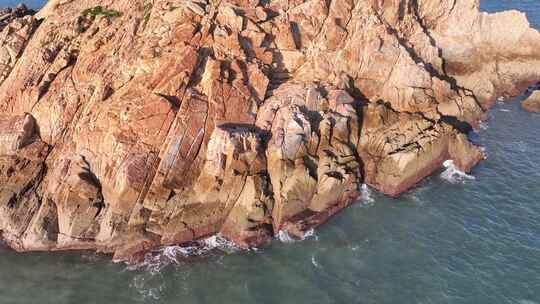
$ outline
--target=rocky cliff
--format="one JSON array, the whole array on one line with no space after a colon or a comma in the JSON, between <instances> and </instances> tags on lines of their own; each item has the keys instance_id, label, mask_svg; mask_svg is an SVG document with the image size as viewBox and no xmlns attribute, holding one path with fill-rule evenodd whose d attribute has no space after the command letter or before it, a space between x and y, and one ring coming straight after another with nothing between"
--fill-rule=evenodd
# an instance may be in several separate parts
<instances>
[{"instance_id":1,"label":"rocky cliff","mask_svg":"<svg viewBox=\"0 0 540 304\"><path fill-rule=\"evenodd\" d=\"M131 260L155 246L184 243L217 233L243 247L260 245L281 230L300 236L355 200L363 183L389 195L399 195L439 168L448 158L466 172L484 157L480 149L469 142L466 134L480 121L498 96L513 96L540 79L540 33L530 28L524 14L514 11L495 14L480 13L478 0L208 0L51 0L39 13L0 11L0 229L7 244L18 251L88 249L113 253L116 260Z\"/></svg>"}]
</instances>

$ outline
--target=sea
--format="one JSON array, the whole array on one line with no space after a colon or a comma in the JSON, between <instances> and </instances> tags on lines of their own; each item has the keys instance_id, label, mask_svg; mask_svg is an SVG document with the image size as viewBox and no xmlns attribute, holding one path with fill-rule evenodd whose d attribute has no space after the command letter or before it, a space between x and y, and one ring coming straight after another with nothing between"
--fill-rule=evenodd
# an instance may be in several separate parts
<instances>
[{"instance_id":1,"label":"sea","mask_svg":"<svg viewBox=\"0 0 540 304\"><path fill-rule=\"evenodd\" d=\"M247 251L240 250L220 237L214 237L201 241L198 247L165 247L148 254L143 264L133 265L112 262L111 257L90 252L48 253L18 253L0 246L0 304L45 303L49 304L132 303L179 303L236 304L240 303L297 304L309 303L416 304L468 303L473 304L540 304L540 115L525 112L519 107L524 96L500 102L489 112L489 119L470 135L471 139L484 148L488 157L468 175L460 172L449 162L438 172L421 183L418 187L396 199L388 198L363 185L361 198L326 224L307 234L303 240L296 240L281 232L269 245ZM525 12L533 26L540 29L540 0L481 0L481 10L492 12L515 9ZM0 0L0 7L16 5L18 0ZM43 1L28 1L28 6L38 8Z\"/></svg>"}]
</instances>

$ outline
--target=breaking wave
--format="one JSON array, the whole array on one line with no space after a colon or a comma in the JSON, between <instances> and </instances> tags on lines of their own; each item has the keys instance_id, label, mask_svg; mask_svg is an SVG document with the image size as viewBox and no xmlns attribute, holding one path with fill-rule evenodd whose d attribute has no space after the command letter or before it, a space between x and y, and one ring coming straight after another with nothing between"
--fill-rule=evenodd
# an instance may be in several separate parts
<instances>
[{"instance_id":1,"label":"breaking wave","mask_svg":"<svg viewBox=\"0 0 540 304\"><path fill-rule=\"evenodd\" d=\"M227 240L218 234L204 239L192 242L186 245L165 246L150 252L146 253L143 262L133 265L128 265L128 270L144 270L153 273L159 273L164 268L170 265L180 265L182 260L190 257L201 256L215 251L225 253L232 253L240 250L240 248L233 243Z\"/></svg>"},{"instance_id":2,"label":"breaking wave","mask_svg":"<svg viewBox=\"0 0 540 304\"><path fill-rule=\"evenodd\" d=\"M318 236L316 234L314 229L313 228L306 231L306 232L302 238L301 240L310 239L318 240Z\"/></svg>"},{"instance_id":3,"label":"breaking wave","mask_svg":"<svg viewBox=\"0 0 540 304\"><path fill-rule=\"evenodd\" d=\"M129 286L135 289L141 296L145 300L160 300L161 297L166 287L162 272L166 267L173 266L179 266L186 262L188 258L207 255L213 252L224 253L232 253L241 250L235 244L218 235L215 235L204 239L192 242L187 245L166 246L147 253L141 263L127 266L127 270L132 271L141 272L135 276Z\"/></svg>"},{"instance_id":4,"label":"breaking wave","mask_svg":"<svg viewBox=\"0 0 540 304\"><path fill-rule=\"evenodd\" d=\"M296 241L287 231L281 230L280 230L277 235L277 239L283 243L292 243Z\"/></svg>"},{"instance_id":5,"label":"breaking wave","mask_svg":"<svg viewBox=\"0 0 540 304\"><path fill-rule=\"evenodd\" d=\"M366 185L368 184L362 184L360 188L360 194L361 192L360 201L363 205L370 205L374 204L375 201L373 197L372 198L372 193L371 189Z\"/></svg>"},{"instance_id":6,"label":"breaking wave","mask_svg":"<svg viewBox=\"0 0 540 304\"><path fill-rule=\"evenodd\" d=\"M305 232L305 234L300 238L298 238L293 236L288 232L284 230L280 230L277 234L276 237L280 242L285 243L292 243L309 239L318 240L318 236L316 235L315 230L312 228Z\"/></svg>"},{"instance_id":7,"label":"breaking wave","mask_svg":"<svg viewBox=\"0 0 540 304\"><path fill-rule=\"evenodd\" d=\"M476 178L475 177L459 170L455 165L453 160L446 160L442 165L446 168L444 172L441 173L440 177L445 180L453 184L466 182L464 181L469 180L473 180Z\"/></svg>"}]
</instances>

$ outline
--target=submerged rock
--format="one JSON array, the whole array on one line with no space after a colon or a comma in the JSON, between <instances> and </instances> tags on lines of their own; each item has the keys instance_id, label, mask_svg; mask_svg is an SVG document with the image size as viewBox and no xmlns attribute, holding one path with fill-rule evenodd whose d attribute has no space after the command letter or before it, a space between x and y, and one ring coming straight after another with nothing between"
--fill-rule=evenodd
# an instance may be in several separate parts
<instances>
[{"instance_id":1,"label":"submerged rock","mask_svg":"<svg viewBox=\"0 0 540 304\"><path fill-rule=\"evenodd\" d=\"M280 232L300 237L359 197L364 183L393 197L407 190L451 159L457 170L467 172L484 157L480 149L468 141L466 134L482 119L496 97L513 95L540 79L540 34L529 26L523 14L516 12L489 14L479 12L477 0L377 1L373 0L297 1L184 1L170 0L66 1L51 1L37 14L14 15L0 22L0 213L0 231L8 244L19 251L85 249L114 253L116 260L135 260L156 246L184 243L218 234L242 247L258 246Z\"/></svg>"}]
</instances>

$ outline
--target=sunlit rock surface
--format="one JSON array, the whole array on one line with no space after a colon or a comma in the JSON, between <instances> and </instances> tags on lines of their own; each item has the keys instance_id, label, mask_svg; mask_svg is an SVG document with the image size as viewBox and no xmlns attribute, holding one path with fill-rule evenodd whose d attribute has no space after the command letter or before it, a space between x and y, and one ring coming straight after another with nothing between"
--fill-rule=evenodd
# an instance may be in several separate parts
<instances>
[{"instance_id":1,"label":"sunlit rock surface","mask_svg":"<svg viewBox=\"0 0 540 304\"><path fill-rule=\"evenodd\" d=\"M477 0L414 0L209 1L60 0L50 1L40 13L0 11L0 229L4 240L17 251L87 249L113 253L116 260L136 260L146 251L161 245L184 243L218 233L242 247L258 246L282 230L299 237L358 198L362 183L393 196L407 190L450 160L461 170L468 171L485 156L465 135L480 121L498 96L513 96L540 79L540 35L520 12L479 13Z\"/></svg>"}]
</instances>

